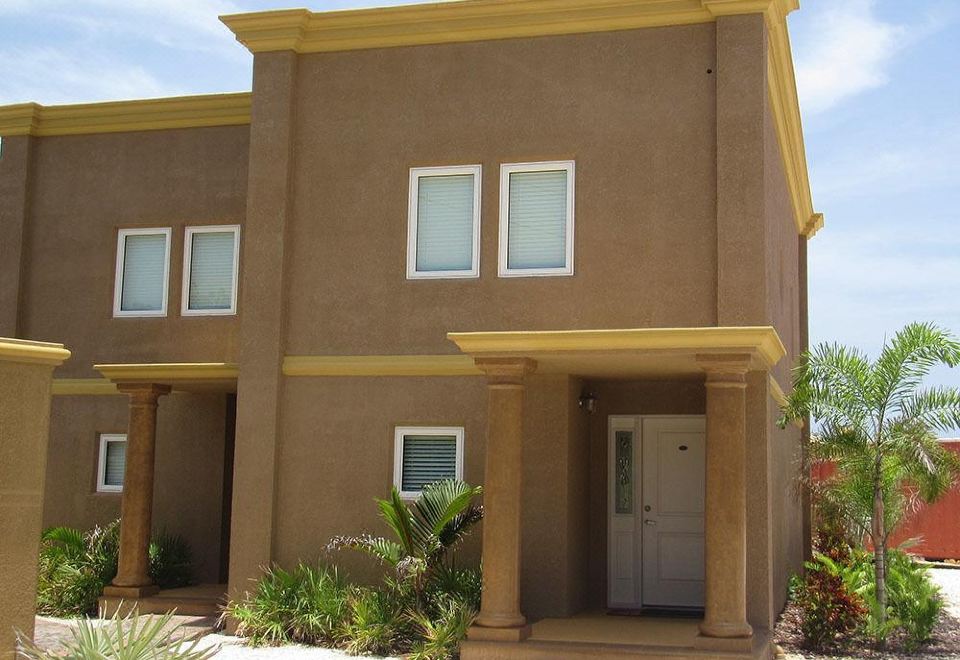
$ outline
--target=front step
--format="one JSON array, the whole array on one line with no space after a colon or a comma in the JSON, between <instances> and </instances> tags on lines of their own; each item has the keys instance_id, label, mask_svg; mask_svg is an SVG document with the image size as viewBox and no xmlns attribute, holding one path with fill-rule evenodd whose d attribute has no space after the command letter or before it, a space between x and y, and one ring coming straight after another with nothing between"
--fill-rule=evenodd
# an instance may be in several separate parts
<instances>
[{"instance_id":1,"label":"front step","mask_svg":"<svg viewBox=\"0 0 960 660\"><path fill-rule=\"evenodd\" d=\"M125 616L135 609L141 614L165 614L173 611L178 615L208 617L219 616L225 601L226 585L198 585L176 589L163 590L156 594L135 600L126 600L112 596L100 596L99 605L104 617L109 617L119 611L121 616Z\"/></svg>"}]
</instances>

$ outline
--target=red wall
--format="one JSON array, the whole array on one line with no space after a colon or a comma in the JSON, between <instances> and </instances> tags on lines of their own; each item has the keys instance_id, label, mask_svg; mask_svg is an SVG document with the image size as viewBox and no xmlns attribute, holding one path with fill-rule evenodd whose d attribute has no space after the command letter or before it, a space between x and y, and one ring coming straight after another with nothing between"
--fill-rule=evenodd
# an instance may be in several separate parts
<instances>
[{"instance_id":1,"label":"red wall","mask_svg":"<svg viewBox=\"0 0 960 660\"><path fill-rule=\"evenodd\" d=\"M960 559L960 484L955 484L953 488L937 502L927 505L922 505L918 511L910 516L891 540L890 546L894 547L911 538L919 538L919 543L910 547L909 551L914 554L933 559ZM815 479L829 476L833 471L833 465L813 465L812 474ZM943 440L945 448L960 454L960 439Z\"/></svg>"}]
</instances>

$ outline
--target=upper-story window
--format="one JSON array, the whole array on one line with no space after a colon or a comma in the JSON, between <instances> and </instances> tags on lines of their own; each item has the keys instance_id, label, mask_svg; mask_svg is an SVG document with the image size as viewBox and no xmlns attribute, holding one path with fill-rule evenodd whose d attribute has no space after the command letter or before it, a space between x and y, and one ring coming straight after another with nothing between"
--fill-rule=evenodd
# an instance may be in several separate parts
<instances>
[{"instance_id":1,"label":"upper-story window","mask_svg":"<svg viewBox=\"0 0 960 660\"><path fill-rule=\"evenodd\" d=\"M573 275L574 207L574 180L575 168L573 160L548 162L509 164L501 165L499 247L499 276L504 277Z\"/></svg>"},{"instance_id":2,"label":"upper-story window","mask_svg":"<svg viewBox=\"0 0 960 660\"><path fill-rule=\"evenodd\" d=\"M481 165L470 166L411 168L410 175L408 227L407 274L409 279L430 278L474 278L479 276L480 185Z\"/></svg>"},{"instance_id":3,"label":"upper-story window","mask_svg":"<svg viewBox=\"0 0 960 660\"><path fill-rule=\"evenodd\" d=\"M236 313L240 228L236 225L187 227L185 235L182 300L181 311L182 315L230 315Z\"/></svg>"},{"instance_id":4,"label":"upper-story window","mask_svg":"<svg viewBox=\"0 0 960 660\"><path fill-rule=\"evenodd\" d=\"M170 228L153 228L149 229L121 229L118 234L114 305L114 316L166 316L171 232Z\"/></svg>"}]
</instances>

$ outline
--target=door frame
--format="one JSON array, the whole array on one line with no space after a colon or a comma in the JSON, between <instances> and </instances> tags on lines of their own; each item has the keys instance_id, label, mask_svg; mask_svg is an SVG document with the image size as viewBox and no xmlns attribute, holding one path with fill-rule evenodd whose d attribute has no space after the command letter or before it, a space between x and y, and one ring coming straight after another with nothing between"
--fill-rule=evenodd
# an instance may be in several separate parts
<instances>
[{"instance_id":1,"label":"door frame","mask_svg":"<svg viewBox=\"0 0 960 660\"><path fill-rule=\"evenodd\" d=\"M637 498L637 493L643 493L643 451L643 421L649 419L706 419L706 414L661 414L637 415L616 414L607 416L606 500L607 504L605 515L607 530L606 573L607 578L606 607L612 609L624 609L624 604L613 604L613 582L611 578L614 559L614 527L611 523L614 514L616 493L615 486L615 431L632 429L634 433L633 462L634 484L634 503L633 512L635 535L633 564L636 571L635 583L636 603L633 607L639 609L643 604L642 497Z\"/></svg>"}]
</instances>

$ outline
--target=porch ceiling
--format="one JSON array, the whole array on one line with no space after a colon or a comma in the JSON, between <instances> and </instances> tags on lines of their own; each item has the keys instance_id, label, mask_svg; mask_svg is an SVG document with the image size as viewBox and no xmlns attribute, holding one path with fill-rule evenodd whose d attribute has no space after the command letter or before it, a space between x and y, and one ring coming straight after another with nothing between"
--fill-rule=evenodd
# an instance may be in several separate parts
<instances>
[{"instance_id":1,"label":"porch ceiling","mask_svg":"<svg viewBox=\"0 0 960 660\"><path fill-rule=\"evenodd\" d=\"M702 375L704 369L699 358L722 355L741 355L749 359L750 369L767 370L781 360L786 351L775 329L769 326L751 327L662 328L448 333L448 338L456 344L462 352L474 358L497 358L524 357L537 361L537 373L567 373L589 378L690 377Z\"/></svg>"},{"instance_id":2,"label":"porch ceiling","mask_svg":"<svg viewBox=\"0 0 960 660\"><path fill-rule=\"evenodd\" d=\"M93 366L102 376L116 384L145 383L168 385L175 391L220 392L236 392L239 366L231 363L152 363L150 364L101 364Z\"/></svg>"}]
</instances>

